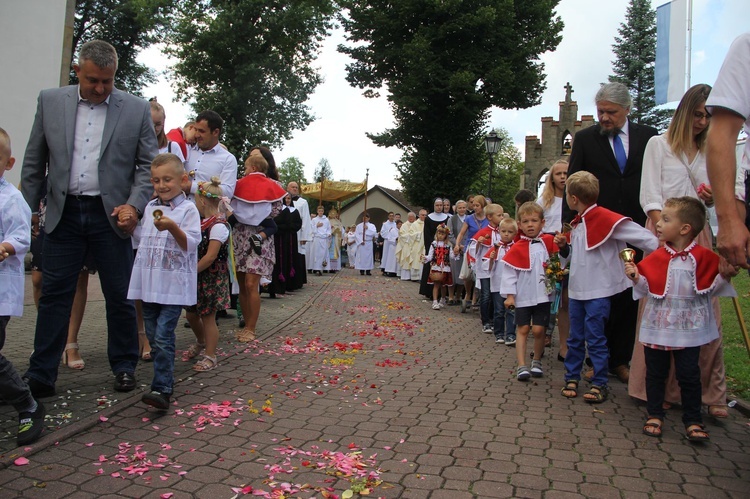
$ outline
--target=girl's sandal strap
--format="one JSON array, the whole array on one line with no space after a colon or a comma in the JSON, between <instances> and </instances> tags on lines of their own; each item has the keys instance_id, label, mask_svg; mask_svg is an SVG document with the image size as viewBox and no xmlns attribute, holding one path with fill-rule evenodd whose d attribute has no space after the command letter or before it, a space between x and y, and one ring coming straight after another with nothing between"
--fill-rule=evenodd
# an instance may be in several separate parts
<instances>
[{"instance_id":1,"label":"girl's sandal strap","mask_svg":"<svg viewBox=\"0 0 750 499\"><path fill-rule=\"evenodd\" d=\"M246 329L237 332L236 337L237 341L245 343L252 341L256 339L255 331Z\"/></svg>"},{"instance_id":2,"label":"girl's sandal strap","mask_svg":"<svg viewBox=\"0 0 750 499\"><path fill-rule=\"evenodd\" d=\"M217 358L204 355L202 359L192 366L194 371L203 372L209 371L214 369L218 364Z\"/></svg>"},{"instance_id":3,"label":"girl's sandal strap","mask_svg":"<svg viewBox=\"0 0 750 499\"><path fill-rule=\"evenodd\" d=\"M696 442L705 441L709 440L709 435L705 428L705 426L701 424L691 424L686 427L686 436L689 441Z\"/></svg>"},{"instance_id":4,"label":"girl's sandal strap","mask_svg":"<svg viewBox=\"0 0 750 499\"><path fill-rule=\"evenodd\" d=\"M193 343L188 348L185 352L186 359L192 359L198 356L205 347L205 344Z\"/></svg>"}]
</instances>

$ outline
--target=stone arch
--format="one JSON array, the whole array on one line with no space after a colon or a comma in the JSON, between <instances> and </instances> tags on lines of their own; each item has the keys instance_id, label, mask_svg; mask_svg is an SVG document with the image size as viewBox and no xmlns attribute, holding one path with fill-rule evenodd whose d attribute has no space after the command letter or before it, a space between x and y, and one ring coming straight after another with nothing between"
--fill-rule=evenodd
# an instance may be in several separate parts
<instances>
[{"instance_id":1,"label":"stone arch","mask_svg":"<svg viewBox=\"0 0 750 499\"><path fill-rule=\"evenodd\" d=\"M573 135L567 128L562 134L562 138L560 146L561 156L569 156L571 152L572 148Z\"/></svg>"},{"instance_id":2,"label":"stone arch","mask_svg":"<svg viewBox=\"0 0 750 499\"><path fill-rule=\"evenodd\" d=\"M388 217L388 211L381 208L375 207L368 207L367 211L370 216L370 222L374 224L378 229ZM361 213L357 216L356 223L357 224L361 223L363 214Z\"/></svg>"},{"instance_id":3,"label":"stone arch","mask_svg":"<svg viewBox=\"0 0 750 499\"><path fill-rule=\"evenodd\" d=\"M544 168L537 177L534 185L536 186L536 190L534 191L537 195L538 196L541 191L547 175L550 170L549 166L548 168Z\"/></svg>"}]
</instances>

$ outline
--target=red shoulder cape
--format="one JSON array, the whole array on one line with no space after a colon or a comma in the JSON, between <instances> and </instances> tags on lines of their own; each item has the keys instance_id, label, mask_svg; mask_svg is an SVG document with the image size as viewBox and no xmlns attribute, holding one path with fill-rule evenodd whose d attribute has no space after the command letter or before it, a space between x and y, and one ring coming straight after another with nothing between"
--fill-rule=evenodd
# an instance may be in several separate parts
<instances>
[{"instance_id":1,"label":"red shoulder cape","mask_svg":"<svg viewBox=\"0 0 750 499\"><path fill-rule=\"evenodd\" d=\"M662 298L666 295L669 265L673 257L674 253L663 246L643 259L637 266L640 273L646 278L650 294L655 297ZM693 247L686 250L695 270L695 278L693 286L698 295L709 292L714 286L719 275L718 269L720 257L712 251L708 249L693 243Z\"/></svg>"},{"instance_id":2,"label":"red shoulder cape","mask_svg":"<svg viewBox=\"0 0 750 499\"><path fill-rule=\"evenodd\" d=\"M287 192L273 180L266 177L263 173L257 172L253 172L238 180L236 186L234 193L234 198L249 203L274 202L283 199Z\"/></svg>"},{"instance_id":3,"label":"red shoulder cape","mask_svg":"<svg viewBox=\"0 0 750 499\"><path fill-rule=\"evenodd\" d=\"M581 224L584 226L586 237L586 249L590 250L595 248L607 241L614 231L616 226L625 221L631 219L620 214L599 206L595 206L582 216Z\"/></svg>"},{"instance_id":4,"label":"red shoulder cape","mask_svg":"<svg viewBox=\"0 0 750 499\"><path fill-rule=\"evenodd\" d=\"M530 259L530 241L526 238L522 238L513 244L503 258L504 262L517 270L526 271L531 270ZM559 248L554 242L554 236L548 234L544 234L539 237L544 243L549 255L559 252Z\"/></svg>"},{"instance_id":5,"label":"red shoulder cape","mask_svg":"<svg viewBox=\"0 0 750 499\"><path fill-rule=\"evenodd\" d=\"M187 150L187 144L184 138L182 129L178 128L175 128L166 133L166 136L169 140L178 144L180 148L183 155L183 158L187 159L188 155Z\"/></svg>"}]
</instances>

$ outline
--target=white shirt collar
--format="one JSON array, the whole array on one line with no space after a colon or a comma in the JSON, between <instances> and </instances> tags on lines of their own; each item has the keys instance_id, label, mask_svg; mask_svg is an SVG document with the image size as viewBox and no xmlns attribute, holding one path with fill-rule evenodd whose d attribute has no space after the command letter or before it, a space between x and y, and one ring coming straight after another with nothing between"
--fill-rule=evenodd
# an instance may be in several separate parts
<instances>
[{"instance_id":1,"label":"white shirt collar","mask_svg":"<svg viewBox=\"0 0 750 499\"><path fill-rule=\"evenodd\" d=\"M77 87L78 103L82 101L87 102L91 102L87 100L82 98L80 91L80 83ZM111 95L111 91L107 98L102 102L108 105Z\"/></svg>"}]
</instances>

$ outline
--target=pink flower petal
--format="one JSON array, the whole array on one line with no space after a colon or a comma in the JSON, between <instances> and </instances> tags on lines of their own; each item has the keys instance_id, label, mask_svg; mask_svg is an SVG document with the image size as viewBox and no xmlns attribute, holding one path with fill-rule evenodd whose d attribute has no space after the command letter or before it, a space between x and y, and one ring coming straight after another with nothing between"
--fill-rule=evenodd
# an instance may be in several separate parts
<instances>
[{"instance_id":1,"label":"pink flower petal","mask_svg":"<svg viewBox=\"0 0 750 499\"><path fill-rule=\"evenodd\" d=\"M18 466L22 466L27 465L29 464L29 460L27 458L23 457L18 457L14 462L15 465Z\"/></svg>"},{"instance_id":2,"label":"pink flower petal","mask_svg":"<svg viewBox=\"0 0 750 499\"><path fill-rule=\"evenodd\" d=\"M99 417L99 420L102 422L107 422L109 418L106 417L102 415L102 416Z\"/></svg>"},{"instance_id":3,"label":"pink flower petal","mask_svg":"<svg viewBox=\"0 0 750 499\"><path fill-rule=\"evenodd\" d=\"M170 492L169 493L165 493L160 495L160 498L163 499L170 499L174 494Z\"/></svg>"}]
</instances>

